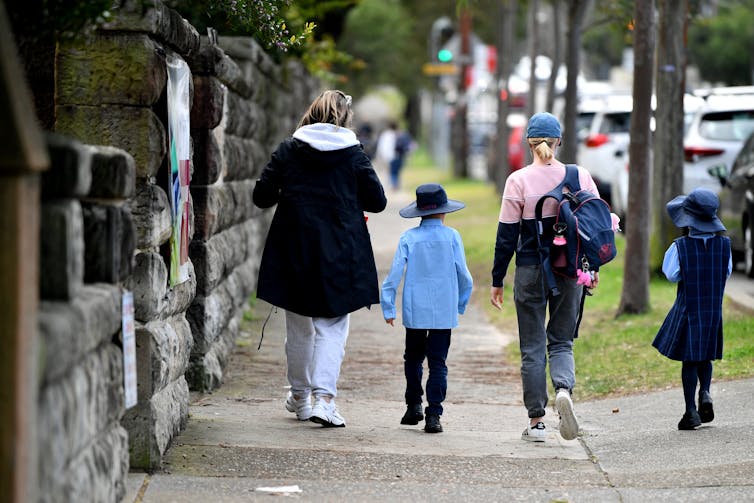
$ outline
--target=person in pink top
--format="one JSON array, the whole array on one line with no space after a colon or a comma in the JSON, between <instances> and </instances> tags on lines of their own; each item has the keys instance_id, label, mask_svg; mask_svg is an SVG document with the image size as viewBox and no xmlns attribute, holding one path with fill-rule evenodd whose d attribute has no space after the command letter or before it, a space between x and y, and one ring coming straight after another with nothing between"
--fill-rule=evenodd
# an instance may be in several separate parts
<instances>
[{"instance_id":1,"label":"person in pink top","mask_svg":"<svg viewBox=\"0 0 754 503\"><path fill-rule=\"evenodd\" d=\"M535 220L535 206L541 197L559 185L565 176L565 165L554 157L561 142L561 127L557 119L549 113L537 113L530 118L526 131L527 142L532 153L532 163L512 173L505 184L498 224L492 273L491 302L498 310L503 308L503 287L505 275L512 257L516 256L513 295L518 320L524 405L528 411L529 423L522 435L522 440L544 442L547 436L544 420L546 406L548 402L546 367L549 360L550 379L556 392L555 405L560 417L559 431L563 439L570 440L577 437L578 425L571 397L575 383L575 369L573 346L583 286L574 279L555 275L561 295L553 296L546 286L538 249ZM544 243L551 244L553 236L552 228L557 210L555 201L548 198L543 207ZM594 181L586 169L578 167L579 181L582 189L599 194ZM599 283L599 274L595 273L593 288Z\"/></svg>"}]
</instances>

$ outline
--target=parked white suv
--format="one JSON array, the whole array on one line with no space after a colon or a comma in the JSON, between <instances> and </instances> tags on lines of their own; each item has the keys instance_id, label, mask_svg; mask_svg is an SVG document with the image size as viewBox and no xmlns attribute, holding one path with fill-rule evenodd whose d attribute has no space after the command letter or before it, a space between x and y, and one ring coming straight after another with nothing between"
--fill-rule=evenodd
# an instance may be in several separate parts
<instances>
[{"instance_id":1,"label":"parked white suv","mask_svg":"<svg viewBox=\"0 0 754 503\"><path fill-rule=\"evenodd\" d=\"M627 161L624 169L619 172L613 186L612 191L614 204L613 206L618 214L624 217L627 208L629 175L630 169L630 161L627 154ZM692 122L698 111L707 102L701 97L686 93L684 96L684 136L689 129ZM655 126L654 117L650 121L650 129L654 134ZM652 163L652 149L650 149L650 166ZM653 98L653 109L654 107L654 96Z\"/></svg>"},{"instance_id":2,"label":"parked white suv","mask_svg":"<svg viewBox=\"0 0 754 503\"><path fill-rule=\"evenodd\" d=\"M597 184L601 197L609 202L614 212L622 215L625 211L625 203L618 193L617 179L626 168L628 156L630 121L633 104L632 95L610 95L602 97L584 100L580 103L577 119L577 134L579 139L578 156L578 163L589 171Z\"/></svg>"},{"instance_id":3,"label":"parked white suv","mask_svg":"<svg viewBox=\"0 0 754 503\"><path fill-rule=\"evenodd\" d=\"M721 187L718 179L709 173L709 169L715 166L724 166L729 174L735 158L747 137L754 132L754 85L744 87L716 88L698 93L706 96L706 102L697 112L691 122L684 139L684 181L683 190L685 194L697 187L705 187L718 193Z\"/></svg>"}]
</instances>

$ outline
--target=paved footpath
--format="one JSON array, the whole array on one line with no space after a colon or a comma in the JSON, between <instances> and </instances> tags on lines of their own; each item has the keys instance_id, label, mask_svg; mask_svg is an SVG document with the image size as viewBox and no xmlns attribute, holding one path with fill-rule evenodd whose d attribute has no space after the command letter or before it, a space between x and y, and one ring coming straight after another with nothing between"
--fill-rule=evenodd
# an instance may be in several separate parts
<instances>
[{"instance_id":1,"label":"paved footpath","mask_svg":"<svg viewBox=\"0 0 754 503\"><path fill-rule=\"evenodd\" d=\"M347 423L347 428L324 428L312 422L299 422L285 408L284 318L282 311L272 312L261 350L257 351L260 330L270 306L258 303L252 328L242 334L231 358L223 387L208 395L192 395L188 427L169 450L164 470L153 474L131 473L125 502L239 502L272 500L282 494L304 501L532 501L537 502L754 501L754 379L712 384L717 418L712 424L694 432L681 432L675 428L684 404L678 388L643 395L575 403L583 433L577 440L565 441L557 433L557 414L550 408L545 420L549 433L547 442L535 445L519 439L528 419L522 404L518 368L503 361L503 347L516 338L491 326L478 306L470 306L453 335L449 358L449 383L441 434L425 434L419 426L402 426L404 380L402 370L403 328L386 326L378 306L354 313L339 385L338 406ZM368 217L381 280L386 275L399 234L418 221L401 219L396 211L413 199L405 193L391 193L387 211ZM475 288L487 288L487 278L475 278Z\"/></svg>"}]
</instances>

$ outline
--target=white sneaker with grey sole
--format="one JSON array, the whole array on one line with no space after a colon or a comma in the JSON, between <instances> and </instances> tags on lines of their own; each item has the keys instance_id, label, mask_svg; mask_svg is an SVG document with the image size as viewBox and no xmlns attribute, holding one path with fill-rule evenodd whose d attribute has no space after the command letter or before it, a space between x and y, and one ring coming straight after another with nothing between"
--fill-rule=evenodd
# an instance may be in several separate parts
<instances>
[{"instance_id":1,"label":"white sneaker with grey sole","mask_svg":"<svg viewBox=\"0 0 754 503\"><path fill-rule=\"evenodd\" d=\"M290 412L296 414L298 420L305 421L310 419L312 412L311 399L311 395L307 394L299 399L297 400L294 398L293 393L289 390L285 404L285 408Z\"/></svg>"},{"instance_id":2,"label":"white sneaker with grey sole","mask_svg":"<svg viewBox=\"0 0 754 503\"><path fill-rule=\"evenodd\" d=\"M329 403L322 398L315 396L314 406L312 410L311 421L320 424L325 427L345 427L345 420L339 413L334 399L331 399Z\"/></svg>"},{"instance_id":3,"label":"white sneaker with grey sole","mask_svg":"<svg viewBox=\"0 0 754 503\"><path fill-rule=\"evenodd\" d=\"M579 429L578 423L573 408L573 403L569 391L565 389L558 389L556 395L555 406L560 417L560 424L559 429L561 437L565 440L571 440L577 437Z\"/></svg>"}]
</instances>

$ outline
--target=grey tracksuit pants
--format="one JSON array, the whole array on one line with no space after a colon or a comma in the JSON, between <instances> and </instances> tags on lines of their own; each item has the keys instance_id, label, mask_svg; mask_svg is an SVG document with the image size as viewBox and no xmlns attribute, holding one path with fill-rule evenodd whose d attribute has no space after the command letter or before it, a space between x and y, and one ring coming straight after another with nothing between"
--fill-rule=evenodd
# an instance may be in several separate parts
<instances>
[{"instance_id":1,"label":"grey tracksuit pants","mask_svg":"<svg viewBox=\"0 0 754 503\"><path fill-rule=\"evenodd\" d=\"M534 266L516 266L514 285L514 299L518 318L521 359L521 372L524 403L530 419L544 416L547 403L546 365L549 361L550 377L555 390L562 388L572 391L575 384L575 367L573 353L573 338L577 321L583 287L573 279L556 276L561 295L554 297L550 296L546 287L541 265ZM546 319L549 305L549 320Z\"/></svg>"},{"instance_id":2,"label":"grey tracksuit pants","mask_svg":"<svg viewBox=\"0 0 754 503\"><path fill-rule=\"evenodd\" d=\"M295 395L305 396L309 394L337 396L337 384L343 359L345 354L345 346L349 330L350 314L334 318L313 318L286 311L286 335L285 348L287 360L287 375L292 391Z\"/></svg>"}]
</instances>

